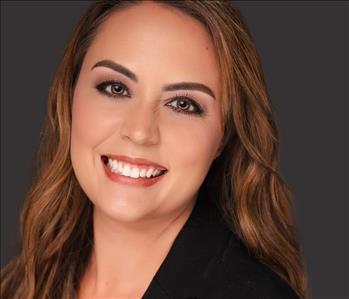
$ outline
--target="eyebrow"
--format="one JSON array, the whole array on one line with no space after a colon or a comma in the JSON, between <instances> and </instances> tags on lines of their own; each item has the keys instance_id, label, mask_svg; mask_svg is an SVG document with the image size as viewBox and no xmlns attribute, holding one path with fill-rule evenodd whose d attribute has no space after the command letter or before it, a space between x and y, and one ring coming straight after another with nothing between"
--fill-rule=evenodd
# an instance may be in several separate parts
<instances>
[{"instance_id":1,"label":"eyebrow","mask_svg":"<svg viewBox=\"0 0 349 299\"><path fill-rule=\"evenodd\" d=\"M168 84L164 86L163 91L186 90L197 90L205 93L211 96L215 101L216 99L214 92L207 86L201 83L193 82L180 82L176 83ZM122 65L110 60L103 60L98 62L91 68L91 72L94 68L99 67L104 67L109 68L124 75L132 80L138 83L138 79L137 75L130 70L123 66Z\"/></svg>"}]
</instances>

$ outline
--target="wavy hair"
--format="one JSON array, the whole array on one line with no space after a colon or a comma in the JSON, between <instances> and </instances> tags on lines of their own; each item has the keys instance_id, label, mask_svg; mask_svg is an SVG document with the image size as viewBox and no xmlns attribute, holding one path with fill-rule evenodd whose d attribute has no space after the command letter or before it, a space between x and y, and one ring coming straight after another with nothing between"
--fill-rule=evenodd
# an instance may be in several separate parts
<instances>
[{"instance_id":1,"label":"wavy hair","mask_svg":"<svg viewBox=\"0 0 349 299\"><path fill-rule=\"evenodd\" d=\"M221 72L222 90L221 108L224 136L219 157L213 162L202 186L211 192L226 222L232 227L251 253L288 283L302 299L308 298L307 278L293 213L292 194L278 172L278 135L258 53L252 37L240 12L228 1L170 1L158 0L159 5L175 8L201 22L209 34L216 49ZM94 1L79 21L72 33L56 72L48 94L47 115L40 134L40 142L37 154L37 173L27 193L21 210L21 244L18 252L1 271L1 298L12 299L38 299L53 298L75 299L79 289L79 284L91 253L93 239L92 220L92 205L81 188L74 174L70 157L71 111L74 87L85 55L101 24L111 13L142 2L138 1Z\"/></svg>"}]
</instances>

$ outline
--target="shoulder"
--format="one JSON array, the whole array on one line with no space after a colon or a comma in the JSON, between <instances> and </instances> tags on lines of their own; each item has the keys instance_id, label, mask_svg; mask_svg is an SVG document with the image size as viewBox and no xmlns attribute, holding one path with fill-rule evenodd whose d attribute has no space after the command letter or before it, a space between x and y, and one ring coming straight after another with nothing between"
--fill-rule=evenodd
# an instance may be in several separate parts
<instances>
[{"instance_id":1,"label":"shoulder","mask_svg":"<svg viewBox=\"0 0 349 299\"><path fill-rule=\"evenodd\" d=\"M204 298L227 299L231 298L248 299L300 299L290 286L284 281L274 272L250 254L246 248L233 232L230 232L226 246L216 258L213 264L202 295L197 298Z\"/></svg>"}]
</instances>

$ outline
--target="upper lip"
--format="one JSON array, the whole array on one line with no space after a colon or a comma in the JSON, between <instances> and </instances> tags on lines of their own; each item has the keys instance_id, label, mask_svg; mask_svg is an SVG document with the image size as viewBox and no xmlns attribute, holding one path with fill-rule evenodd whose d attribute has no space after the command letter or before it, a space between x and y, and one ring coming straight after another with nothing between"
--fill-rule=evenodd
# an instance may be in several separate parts
<instances>
[{"instance_id":1,"label":"upper lip","mask_svg":"<svg viewBox=\"0 0 349 299\"><path fill-rule=\"evenodd\" d=\"M106 154L101 156L105 156L114 160L121 161L131 164L141 167L143 166L146 167L152 167L163 170L167 170L167 168L159 164L149 160L142 158L132 158L127 156L121 155Z\"/></svg>"}]
</instances>

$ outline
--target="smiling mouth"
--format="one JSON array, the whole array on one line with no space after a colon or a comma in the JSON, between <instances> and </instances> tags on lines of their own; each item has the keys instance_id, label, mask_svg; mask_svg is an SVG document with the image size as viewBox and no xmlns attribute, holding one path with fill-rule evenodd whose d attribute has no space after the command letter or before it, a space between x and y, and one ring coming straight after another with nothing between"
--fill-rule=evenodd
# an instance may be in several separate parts
<instances>
[{"instance_id":1,"label":"smiling mouth","mask_svg":"<svg viewBox=\"0 0 349 299\"><path fill-rule=\"evenodd\" d=\"M157 168L153 166L140 166L122 161L114 160L105 155L101 155L101 159L108 169L113 173L126 177L137 179L150 179L162 176L167 172L167 170Z\"/></svg>"}]
</instances>

